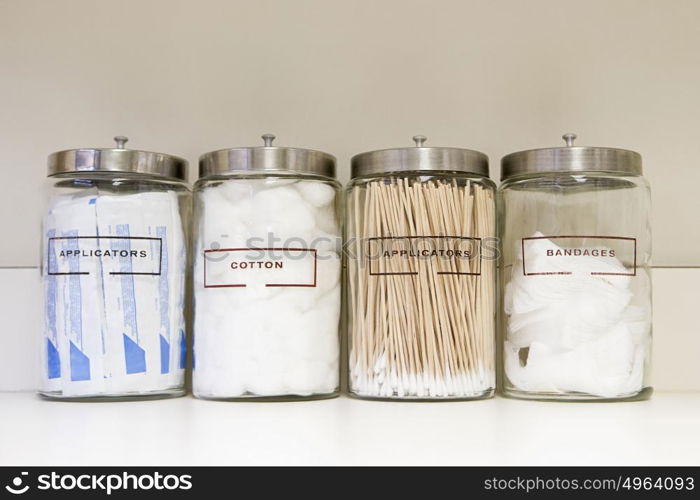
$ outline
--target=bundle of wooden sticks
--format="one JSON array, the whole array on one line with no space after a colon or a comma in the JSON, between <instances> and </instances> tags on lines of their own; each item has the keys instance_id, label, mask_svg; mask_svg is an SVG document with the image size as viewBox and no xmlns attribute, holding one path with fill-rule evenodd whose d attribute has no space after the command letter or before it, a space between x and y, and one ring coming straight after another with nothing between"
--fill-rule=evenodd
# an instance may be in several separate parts
<instances>
[{"instance_id":1,"label":"bundle of wooden sticks","mask_svg":"<svg viewBox=\"0 0 700 500\"><path fill-rule=\"evenodd\" d=\"M478 398L494 389L495 259L482 256L483 240L495 237L495 209L493 192L471 181L442 180L432 177L410 176L370 180L354 187L349 200L350 220L348 230L350 253L348 260L349 282L350 390L360 396L386 398Z\"/></svg>"}]
</instances>

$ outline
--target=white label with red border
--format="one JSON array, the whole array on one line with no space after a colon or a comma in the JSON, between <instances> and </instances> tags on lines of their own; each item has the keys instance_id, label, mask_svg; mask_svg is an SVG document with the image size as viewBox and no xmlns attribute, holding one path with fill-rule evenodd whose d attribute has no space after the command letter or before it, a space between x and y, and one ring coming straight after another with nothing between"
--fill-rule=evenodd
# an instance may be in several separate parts
<instances>
[{"instance_id":1,"label":"white label with red border","mask_svg":"<svg viewBox=\"0 0 700 500\"><path fill-rule=\"evenodd\" d=\"M602 276L635 276L637 264L637 243L635 238L614 236L568 235L553 235L528 237L521 240L522 264L522 274L527 276L566 275L580 273Z\"/></svg>"},{"instance_id":2,"label":"white label with red border","mask_svg":"<svg viewBox=\"0 0 700 500\"><path fill-rule=\"evenodd\" d=\"M283 248L228 248L204 250L204 288L244 288L248 286L283 287L315 287L317 282L317 253L315 249Z\"/></svg>"}]
</instances>

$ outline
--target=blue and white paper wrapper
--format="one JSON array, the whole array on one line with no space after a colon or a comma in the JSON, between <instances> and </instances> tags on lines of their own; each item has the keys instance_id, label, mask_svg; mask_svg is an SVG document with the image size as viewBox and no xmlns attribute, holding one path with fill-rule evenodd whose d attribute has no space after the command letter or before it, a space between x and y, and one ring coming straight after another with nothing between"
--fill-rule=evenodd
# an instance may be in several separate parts
<instances>
[{"instance_id":1,"label":"blue and white paper wrapper","mask_svg":"<svg viewBox=\"0 0 700 500\"><path fill-rule=\"evenodd\" d=\"M45 301L45 324L42 348L42 392L62 397L116 396L169 392L183 387L186 350L184 315L186 248L177 196L174 192L157 192L122 195L102 194L92 188L77 195L57 196L51 199L45 223L43 272Z\"/></svg>"}]
</instances>

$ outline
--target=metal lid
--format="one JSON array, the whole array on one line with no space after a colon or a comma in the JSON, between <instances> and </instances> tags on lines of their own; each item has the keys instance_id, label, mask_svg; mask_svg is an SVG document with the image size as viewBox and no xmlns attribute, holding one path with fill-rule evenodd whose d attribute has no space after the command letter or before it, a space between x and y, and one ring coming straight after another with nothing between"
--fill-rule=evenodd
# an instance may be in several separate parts
<instances>
[{"instance_id":1,"label":"metal lid","mask_svg":"<svg viewBox=\"0 0 700 500\"><path fill-rule=\"evenodd\" d=\"M467 149L444 147L424 147L423 145L427 138L421 135L412 137L416 147L396 148L367 152L356 155L351 159L351 178L377 174L396 172L425 171L447 171L472 173L485 176L489 176L488 158L484 153Z\"/></svg>"},{"instance_id":2,"label":"metal lid","mask_svg":"<svg viewBox=\"0 0 700 500\"><path fill-rule=\"evenodd\" d=\"M567 133L562 136L567 146L563 147L547 148L522 151L510 154L501 159L501 179L532 173L598 171L637 175L642 175L642 159L640 154L630 150L600 147L586 147L574 146L574 141L577 137L575 133Z\"/></svg>"},{"instance_id":3,"label":"metal lid","mask_svg":"<svg viewBox=\"0 0 700 500\"><path fill-rule=\"evenodd\" d=\"M187 170L188 162L181 158L167 154L128 149L124 147L129 138L117 135L114 139L116 143L116 148L92 148L68 150L53 153L48 158L48 176L74 172L123 172L147 174L183 180L187 180Z\"/></svg>"},{"instance_id":4,"label":"metal lid","mask_svg":"<svg viewBox=\"0 0 700 500\"><path fill-rule=\"evenodd\" d=\"M276 136L272 134L263 134L264 145L256 147L238 147L213 151L202 155L199 159L199 177L203 177L231 173L242 173L271 172L281 174L300 173L335 178L336 159L333 155L319 151L299 148L271 146Z\"/></svg>"}]
</instances>

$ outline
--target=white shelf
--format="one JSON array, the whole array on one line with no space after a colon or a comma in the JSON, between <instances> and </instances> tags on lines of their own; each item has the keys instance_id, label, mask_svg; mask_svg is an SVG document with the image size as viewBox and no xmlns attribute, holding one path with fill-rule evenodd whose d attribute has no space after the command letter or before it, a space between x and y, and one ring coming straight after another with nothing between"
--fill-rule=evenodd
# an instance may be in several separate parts
<instances>
[{"instance_id":1,"label":"white shelf","mask_svg":"<svg viewBox=\"0 0 700 500\"><path fill-rule=\"evenodd\" d=\"M647 402L623 403L546 403L497 399L475 402L445 403L391 403L353 400L345 397L325 401L290 403L227 403L200 401L189 397L170 400L116 403L78 403L46 402L28 392L0 393L0 465L298 465L422 465L700 465L700 393L657 393Z\"/></svg>"},{"instance_id":2,"label":"white shelf","mask_svg":"<svg viewBox=\"0 0 700 500\"><path fill-rule=\"evenodd\" d=\"M360 401L343 398L326 401L295 403L216 403L183 398L173 400L126 403L59 403L42 401L29 392L0 392L0 460L0 465L55 465L92 464L96 465L317 464L405 464L522 465L552 464L629 465L700 465L700 363L696 362L700 351L700 336L696 319L700 293L697 287L700 269L654 269L654 372L652 380L658 391L649 402L602 404L570 404L527 402L501 399L467 403L388 403ZM37 269L1 269L0 274L0 313L5 321L0 336L0 391L24 390L36 387L38 330L41 317L39 279Z\"/></svg>"}]
</instances>

